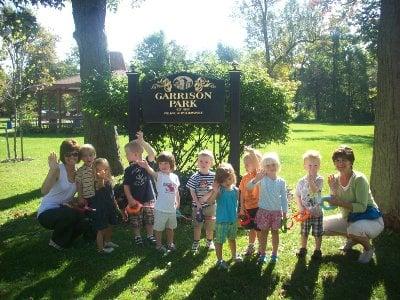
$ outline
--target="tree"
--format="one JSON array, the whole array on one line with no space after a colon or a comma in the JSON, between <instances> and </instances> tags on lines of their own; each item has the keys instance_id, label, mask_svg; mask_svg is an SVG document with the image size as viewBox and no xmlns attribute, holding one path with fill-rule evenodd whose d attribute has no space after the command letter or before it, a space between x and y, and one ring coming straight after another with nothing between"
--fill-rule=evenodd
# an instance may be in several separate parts
<instances>
[{"instance_id":1,"label":"tree","mask_svg":"<svg viewBox=\"0 0 400 300\"><path fill-rule=\"evenodd\" d=\"M237 50L233 48L223 44L219 42L217 45L217 48L216 53L218 57L221 61L228 62L238 61L240 58L240 52Z\"/></svg>"},{"instance_id":2,"label":"tree","mask_svg":"<svg viewBox=\"0 0 400 300\"><path fill-rule=\"evenodd\" d=\"M375 133L371 178L371 186L376 200L383 212L386 226L393 228L397 231L400 231L400 128L400 82L399 78L400 70L400 2L396 0L382 0L378 39L378 96L376 104Z\"/></svg>"}]
</instances>

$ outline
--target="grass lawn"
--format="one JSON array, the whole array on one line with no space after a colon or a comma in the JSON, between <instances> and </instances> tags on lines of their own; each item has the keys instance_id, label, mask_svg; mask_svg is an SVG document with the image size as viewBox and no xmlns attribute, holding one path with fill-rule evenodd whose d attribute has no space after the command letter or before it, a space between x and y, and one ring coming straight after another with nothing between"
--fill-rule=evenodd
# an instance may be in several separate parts
<instances>
[{"instance_id":1,"label":"grass lawn","mask_svg":"<svg viewBox=\"0 0 400 300\"><path fill-rule=\"evenodd\" d=\"M98 255L94 245L88 245L79 240L74 247L66 251L59 252L46 246L51 234L37 223L35 213L40 201L40 186L47 171L47 156L50 151L57 151L61 141L67 136L56 135L30 136L25 138L25 154L34 160L17 163L0 163L0 299L115 299L215 299L266 299L290 298L299 299L313 298L326 299L400 299L400 280L398 275L400 267L400 236L387 231L374 241L377 256L369 265L360 265L356 262L360 249L343 256L338 249L343 241L338 238L327 238L323 240L323 259L319 263L311 262L308 255L306 261L298 261L295 255L299 240L298 226L281 236L279 260L276 265L267 263L261 268L255 265L255 260L247 260L240 264L233 264L227 272L218 271L214 266L216 258L214 253L207 253L203 247L198 256L192 256L189 250L192 242L192 231L190 223L180 223L176 232L177 251L162 259L153 249L147 248L138 249L134 247L129 227L121 224L115 228L114 239L121 247L109 255ZM285 145L267 145L262 151L277 151L281 157L282 167L281 176L286 179L291 188L303 174L301 157L305 150L313 148L319 150L323 157L321 174L325 176L334 171L330 158L332 151L339 145L344 143L353 147L356 156L355 169L370 175L373 137L373 126L303 124L292 124L290 139ZM244 250L247 242L245 231L239 230L238 249ZM3 135L0 139L0 161L6 158L5 140ZM224 246L224 257L229 258L228 245ZM126 137L122 137L121 144L126 143ZM83 137L75 137L82 143ZM310 241L310 253L314 244ZM324 193L329 192L325 184Z\"/></svg>"}]
</instances>

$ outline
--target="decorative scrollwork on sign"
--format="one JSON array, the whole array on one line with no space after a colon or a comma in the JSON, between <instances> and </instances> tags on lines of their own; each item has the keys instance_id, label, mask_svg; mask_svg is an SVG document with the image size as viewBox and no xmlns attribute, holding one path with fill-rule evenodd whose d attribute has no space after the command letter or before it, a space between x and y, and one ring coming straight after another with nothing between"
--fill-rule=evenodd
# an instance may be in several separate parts
<instances>
[{"instance_id":1,"label":"decorative scrollwork on sign","mask_svg":"<svg viewBox=\"0 0 400 300\"><path fill-rule=\"evenodd\" d=\"M200 77L195 81L194 86L194 88L196 92L201 92L205 87L214 88L215 88L215 85L208 80L202 77Z\"/></svg>"},{"instance_id":2,"label":"decorative scrollwork on sign","mask_svg":"<svg viewBox=\"0 0 400 300\"><path fill-rule=\"evenodd\" d=\"M172 84L170 80L167 78L163 78L161 79L152 85L151 89L154 89L163 88L165 92L171 92L172 88Z\"/></svg>"}]
</instances>

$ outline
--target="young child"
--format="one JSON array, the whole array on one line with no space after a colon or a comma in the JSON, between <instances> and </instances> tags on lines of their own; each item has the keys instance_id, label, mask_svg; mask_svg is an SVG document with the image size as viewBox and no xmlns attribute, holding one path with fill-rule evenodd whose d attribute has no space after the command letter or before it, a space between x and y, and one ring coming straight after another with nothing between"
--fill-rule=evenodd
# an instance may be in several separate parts
<instances>
[{"instance_id":1,"label":"young child","mask_svg":"<svg viewBox=\"0 0 400 300\"><path fill-rule=\"evenodd\" d=\"M155 246L156 240L153 234L154 214L154 202L155 196L153 186L151 180L151 175L140 165L143 161L142 157L144 149L148 154L147 158L148 162L154 164L155 152L153 148L144 140L143 134L140 130L137 134L137 139L134 140L125 145L125 150L127 159L130 165L125 169L123 182L124 190L129 206L135 206L138 202L144 206L137 215L130 215L129 220L133 227L134 241L136 245L141 246L144 244L140 233L140 229L144 223L147 235L147 241Z\"/></svg>"},{"instance_id":2,"label":"young child","mask_svg":"<svg viewBox=\"0 0 400 300\"><path fill-rule=\"evenodd\" d=\"M286 218L288 208L286 186L285 180L277 176L280 169L280 163L278 155L272 152L264 155L261 162L261 170L254 179L250 180L247 186L250 190L254 189L257 184L260 188L259 207L256 216L256 223L261 232L259 236L260 250L258 261L261 264L266 261L266 244L269 230L271 230L272 240L272 252L270 260L274 264L278 258L277 254L279 243L279 229L281 225L281 217Z\"/></svg>"},{"instance_id":3,"label":"young child","mask_svg":"<svg viewBox=\"0 0 400 300\"><path fill-rule=\"evenodd\" d=\"M319 152L314 150L306 151L303 156L304 169L306 170L307 174L299 180L296 189L296 193L295 195L298 208L299 211L309 210L311 217L305 221L301 223L301 247L297 253L298 258L305 258L307 251L307 242L310 229L312 228L312 234L315 239L315 250L311 257L313 259L319 259L323 256L320 250L321 246L323 230L323 215L319 200L321 198L321 194L323 183L323 177L318 174L320 167L321 156Z\"/></svg>"},{"instance_id":4,"label":"young child","mask_svg":"<svg viewBox=\"0 0 400 300\"><path fill-rule=\"evenodd\" d=\"M155 172L147 163L144 163L144 168L155 178L156 184L156 189L158 193L155 203L154 220L154 229L156 240L156 249L162 253L165 254L176 249L174 242L174 230L177 226L176 208L179 208L180 202L179 190L178 189L180 185L179 179L177 175L172 172L175 170L175 158L172 153L164 151L158 155L156 160L159 168L159 172ZM166 231L167 247L162 246L162 232Z\"/></svg>"},{"instance_id":5,"label":"young child","mask_svg":"<svg viewBox=\"0 0 400 300\"><path fill-rule=\"evenodd\" d=\"M215 181L213 185L212 193L207 201L211 204L216 201L216 234L215 247L217 259L217 267L220 269L226 269L229 267L222 257L222 251L223 245L227 238L230 247L232 259L237 262L242 261L241 257L236 253L237 219L237 212L239 196L239 192L235 185L236 183L236 177L232 166L227 163L221 163L216 170Z\"/></svg>"},{"instance_id":6,"label":"young child","mask_svg":"<svg viewBox=\"0 0 400 300\"><path fill-rule=\"evenodd\" d=\"M77 206L84 207L90 204L90 200L95 194L94 180L94 176L92 166L94 161L96 157L96 152L94 147L90 144L85 144L80 147L79 153L79 159L83 160L83 165L77 170L75 179L78 193L78 201Z\"/></svg>"},{"instance_id":7,"label":"young child","mask_svg":"<svg viewBox=\"0 0 400 300\"><path fill-rule=\"evenodd\" d=\"M215 222L215 213L216 211L215 204L208 204L207 199L209 198L212 185L214 181L215 173L210 170L213 165L214 159L212 152L208 150L202 150L198 155L197 163L198 171L191 176L188 181L186 186L190 189L192 200L192 213L194 225L194 241L192 247L192 251L197 254L198 250L201 235L201 231L204 222L206 237L207 241L205 246L210 250L214 250L215 248L213 241L213 234ZM200 223L196 218L196 214L198 210L202 210L205 221Z\"/></svg>"},{"instance_id":8,"label":"young child","mask_svg":"<svg viewBox=\"0 0 400 300\"><path fill-rule=\"evenodd\" d=\"M240 194L240 215L242 216L246 214L246 212L251 219L250 223L246 227L246 229L249 229L249 238L248 236L249 243L246 251L244 256L251 256L255 251L254 243L259 231L255 222L255 217L258 210L259 194L259 188L257 185L254 189L250 190L247 189L247 185L250 180L254 179L260 166L261 155L258 151L248 147L245 149L247 153L244 155L243 160L245 168L247 173L243 176L239 186Z\"/></svg>"},{"instance_id":9,"label":"young child","mask_svg":"<svg viewBox=\"0 0 400 300\"><path fill-rule=\"evenodd\" d=\"M117 220L116 211L119 209L114 198L112 186L112 180L109 163L105 158L97 158L93 163L95 193L94 197L92 197L90 205L94 210L93 216L94 226L97 232L96 240L98 251L102 253L111 253L114 249L119 246L111 241L112 233L112 229L111 225L117 225Z\"/></svg>"}]
</instances>

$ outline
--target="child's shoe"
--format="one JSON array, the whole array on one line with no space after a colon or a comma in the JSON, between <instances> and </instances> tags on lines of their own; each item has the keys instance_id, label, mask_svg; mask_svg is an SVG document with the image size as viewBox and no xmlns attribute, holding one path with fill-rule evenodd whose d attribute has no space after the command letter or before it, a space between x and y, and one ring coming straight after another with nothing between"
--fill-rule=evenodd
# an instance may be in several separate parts
<instances>
[{"instance_id":1,"label":"child's shoe","mask_svg":"<svg viewBox=\"0 0 400 300\"><path fill-rule=\"evenodd\" d=\"M175 251L176 249L176 247L174 243L172 243L167 246L167 250L171 251Z\"/></svg>"},{"instance_id":2,"label":"child's shoe","mask_svg":"<svg viewBox=\"0 0 400 300\"><path fill-rule=\"evenodd\" d=\"M143 241L141 237L142 236L135 236L134 239L135 245L139 246L143 246Z\"/></svg>"},{"instance_id":3,"label":"child's shoe","mask_svg":"<svg viewBox=\"0 0 400 300\"><path fill-rule=\"evenodd\" d=\"M264 254L259 253L259 256L257 260L257 264L261 265L265 263L266 261L266 255Z\"/></svg>"},{"instance_id":4,"label":"child's shoe","mask_svg":"<svg viewBox=\"0 0 400 300\"><path fill-rule=\"evenodd\" d=\"M191 251L195 254L198 252L199 248L199 241L194 241L192 245Z\"/></svg>"},{"instance_id":5,"label":"child's shoe","mask_svg":"<svg viewBox=\"0 0 400 300\"><path fill-rule=\"evenodd\" d=\"M164 256L168 254L169 252L169 250L165 247L162 245L160 247L156 248L157 251Z\"/></svg>"},{"instance_id":6,"label":"child's shoe","mask_svg":"<svg viewBox=\"0 0 400 300\"><path fill-rule=\"evenodd\" d=\"M243 258L239 255L234 256L236 257L232 257L232 261L236 262L236 263L244 261L243 260Z\"/></svg>"},{"instance_id":7,"label":"child's shoe","mask_svg":"<svg viewBox=\"0 0 400 300\"><path fill-rule=\"evenodd\" d=\"M320 260L322 258L322 254L321 250L314 250L314 251L311 257L312 260Z\"/></svg>"},{"instance_id":8,"label":"child's shoe","mask_svg":"<svg viewBox=\"0 0 400 300\"><path fill-rule=\"evenodd\" d=\"M60 250L58 251L64 250L64 248L55 243L51 238L48 245L56 249L56 250Z\"/></svg>"},{"instance_id":9,"label":"child's shoe","mask_svg":"<svg viewBox=\"0 0 400 300\"><path fill-rule=\"evenodd\" d=\"M119 246L119 245L110 241L110 242L105 243L105 248L110 248L110 247L114 248L118 248Z\"/></svg>"},{"instance_id":10,"label":"child's shoe","mask_svg":"<svg viewBox=\"0 0 400 300\"><path fill-rule=\"evenodd\" d=\"M207 238L206 244L206 248L208 248L208 250L215 250L215 246L213 240L208 240Z\"/></svg>"},{"instance_id":11,"label":"child's shoe","mask_svg":"<svg viewBox=\"0 0 400 300\"><path fill-rule=\"evenodd\" d=\"M219 270L227 270L228 268L228 267L227 263L223 260L218 260L220 261L217 261L216 265Z\"/></svg>"},{"instance_id":12,"label":"child's shoe","mask_svg":"<svg viewBox=\"0 0 400 300\"><path fill-rule=\"evenodd\" d=\"M300 248L296 254L297 257L300 258L305 258L307 253L307 249L305 248Z\"/></svg>"},{"instance_id":13,"label":"child's shoe","mask_svg":"<svg viewBox=\"0 0 400 300\"><path fill-rule=\"evenodd\" d=\"M255 250L254 244L249 244L244 255L247 257L252 256L254 254Z\"/></svg>"},{"instance_id":14,"label":"child's shoe","mask_svg":"<svg viewBox=\"0 0 400 300\"><path fill-rule=\"evenodd\" d=\"M157 244L156 243L156 237L155 239L154 235L149 235L151 236L147 236L146 240L148 244L153 245Z\"/></svg>"},{"instance_id":15,"label":"child's shoe","mask_svg":"<svg viewBox=\"0 0 400 300\"><path fill-rule=\"evenodd\" d=\"M276 263L278 259L278 256L276 254L272 254L270 258L270 262L272 263Z\"/></svg>"},{"instance_id":16,"label":"child's shoe","mask_svg":"<svg viewBox=\"0 0 400 300\"><path fill-rule=\"evenodd\" d=\"M100 250L98 250L99 253L103 253L108 254L114 251L114 248L110 247L106 248L104 248Z\"/></svg>"}]
</instances>

